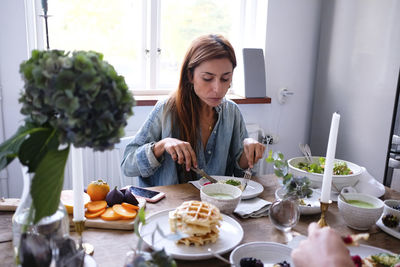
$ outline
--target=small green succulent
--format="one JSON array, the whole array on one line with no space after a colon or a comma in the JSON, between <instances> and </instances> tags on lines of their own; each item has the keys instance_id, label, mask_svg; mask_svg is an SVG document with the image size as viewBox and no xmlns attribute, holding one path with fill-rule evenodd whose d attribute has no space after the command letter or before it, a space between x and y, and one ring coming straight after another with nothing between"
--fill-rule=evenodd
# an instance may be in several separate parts
<instances>
[{"instance_id":1,"label":"small green succulent","mask_svg":"<svg viewBox=\"0 0 400 267\"><path fill-rule=\"evenodd\" d=\"M274 172L276 176L283 178L283 184L286 190L286 196L293 196L299 198L303 198L312 196L312 191L310 187L310 180L306 177L294 177L289 171L289 166L287 160L284 159L284 155L280 152L272 152L272 149L266 159L267 163L272 163L274 166Z\"/></svg>"}]
</instances>

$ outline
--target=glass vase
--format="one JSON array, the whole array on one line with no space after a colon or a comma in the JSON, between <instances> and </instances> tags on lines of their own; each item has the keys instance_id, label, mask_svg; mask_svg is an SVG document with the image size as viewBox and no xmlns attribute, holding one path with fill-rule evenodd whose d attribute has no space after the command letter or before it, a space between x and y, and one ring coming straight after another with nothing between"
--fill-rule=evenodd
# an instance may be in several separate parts
<instances>
[{"instance_id":1,"label":"glass vase","mask_svg":"<svg viewBox=\"0 0 400 267\"><path fill-rule=\"evenodd\" d=\"M57 240L67 237L69 234L69 217L64 205L60 201L56 212L50 216L45 217L35 224L32 222L35 214L35 210L32 204L32 198L30 193L31 181L31 176L23 170L23 190L21 199L18 207L12 218L13 240L14 258L16 266L49 266L52 259L57 252L56 245L55 246Z\"/></svg>"}]
</instances>

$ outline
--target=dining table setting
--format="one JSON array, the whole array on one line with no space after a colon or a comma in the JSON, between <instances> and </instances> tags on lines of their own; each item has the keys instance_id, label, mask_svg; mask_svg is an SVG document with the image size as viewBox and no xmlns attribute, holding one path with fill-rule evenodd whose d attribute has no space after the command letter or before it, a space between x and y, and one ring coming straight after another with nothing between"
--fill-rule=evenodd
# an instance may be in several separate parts
<instances>
[{"instance_id":1,"label":"dining table setting","mask_svg":"<svg viewBox=\"0 0 400 267\"><path fill-rule=\"evenodd\" d=\"M78 264L86 267L103 266L116 266L133 267L137 261L151 261L162 260L182 266L256 266L247 264L282 264L279 266L294 266L291 257L291 251L307 238L308 225L316 221L320 227L330 226L340 234L352 257L376 261L376 255L392 258L398 263L400 251L400 193L379 183L365 168L351 162L335 159L336 144L340 115L333 113L326 157L313 157L308 145L299 146L305 156L286 160L281 152L270 152L266 161L274 165L274 174L254 175L248 168L243 177L209 175L201 169L194 169L202 178L186 183L135 189L157 194L158 198L135 196L134 186L110 190L109 185L101 180L91 182L84 194L81 169L79 164L75 166L73 190L61 192L61 201L70 213L63 216L62 224L56 222L38 224L33 230L39 233L20 234L25 241L18 250L23 255L32 255L41 243L39 237L47 236L50 241L48 248L51 252L47 263L65 263L78 256ZM19 199L2 199L0 201L0 250L1 266L14 266L14 253L13 238L20 229L14 227L19 208ZM69 217L69 234L61 236L60 227L65 229L64 220L67 225ZM67 254L64 249L64 245L70 246ZM76 266L70 263L64 266Z\"/></svg>"},{"instance_id":2,"label":"dining table setting","mask_svg":"<svg viewBox=\"0 0 400 267\"><path fill-rule=\"evenodd\" d=\"M291 245L296 246L296 241L307 235L307 227L312 222L317 222L321 216L321 212L312 212L301 214L297 224L292 227L290 234L293 239L288 240L288 233L280 230L272 223L267 213L256 216L247 217L239 213L223 214L223 222L227 227L221 227L220 236L216 243L208 244L201 247L193 246L178 245L173 241L166 240L164 244L167 253L171 253L179 266L227 266L228 264L215 257L213 253L219 254L227 260L234 249L240 246L259 241L260 246L267 246L265 250L284 249ZM138 238L132 230L111 229L88 227L83 231L83 241L92 244L94 248L93 258L98 266L125 266L128 252L137 248ZM367 230L360 231L348 227L338 210L337 202L333 202L325 214L327 224L336 230L342 235L348 235L362 233L369 233L369 239L361 242L358 253L368 253L370 249L386 250L396 254L400 253L400 239L383 231L375 224ZM146 203L145 208L146 217L150 218L145 225L149 226L158 220L162 223L168 216L168 212L174 209L186 201L201 201L199 187L190 183L153 187L149 189L166 193L164 198L155 203ZM256 191L250 198L242 200L241 202L261 200L271 204L276 198L276 191L282 187L282 180L273 174L253 176L247 189L249 192ZM0 211L0 258L2 258L2 266L13 266L12 231L12 211ZM400 200L400 193L386 187L385 192L381 197L382 200L391 199ZM151 243L146 241L143 247L144 251L151 251ZM79 238L72 225L70 234L72 238ZM164 229L170 228L168 224L163 224ZM221 246L220 242L227 242ZM212 248L211 252L206 249Z\"/></svg>"}]
</instances>

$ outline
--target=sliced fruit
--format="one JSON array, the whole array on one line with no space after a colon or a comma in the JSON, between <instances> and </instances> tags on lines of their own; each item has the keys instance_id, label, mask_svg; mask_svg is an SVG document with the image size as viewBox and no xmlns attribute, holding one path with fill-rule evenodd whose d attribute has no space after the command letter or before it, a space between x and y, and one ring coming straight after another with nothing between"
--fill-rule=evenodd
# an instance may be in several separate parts
<instances>
[{"instance_id":1,"label":"sliced fruit","mask_svg":"<svg viewBox=\"0 0 400 267\"><path fill-rule=\"evenodd\" d=\"M137 213L137 211L132 209L128 209L121 205L122 204L117 204L112 207L112 208L114 212L123 217L126 219L134 219L136 217Z\"/></svg>"},{"instance_id":2,"label":"sliced fruit","mask_svg":"<svg viewBox=\"0 0 400 267\"><path fill-rule=\"evenodd\" d=\"M125 202L124 201L121 205L125 208L129 210L139 210L139 207L135 205L130 204Z\"/></svg>"},{"instance_id":3,"label":"sliced fruit","mask_svg":"<svg viewBox=\"0 0 400 267\"><path fill-rule=\"evenodd\" d=\"M103 209L96 212L85 212L85 217L88 218L96 218L98 217L106 211L106 208Z\"/></svg>"},{"instance_id":4,"label":"sliced fruit","mask_svg":"<svg viewBox=\"0 0 400 267\"><path fill-rule=\"evenodd\" d=\"M100 215L100 217L104 220L108 221L112 221L122 219L122 216L114 212L113 208L109 207L108 207L103 214Z\"/></svg>"},{"instance_id":5,"label":"sliced fruit","mask_svg":"<svg viewBox=\"0 0 400 267\"><path fill-rule=\"evenodd\" d=\"M61 193L60 199L64 205L68 213L69 214L73 214L73 190L63 190ZM83 192L84 196L83 198L84 202L84 206L85 205L90 201L90 196L87 194Z\"/></svg>"},{"instance_id":6,"label":"sliced fruit","mask_svg":"<svg viewBox=\"0 0 400 267\"><path fill-rule=\"evenodd\" d=\"M107 202L105 200L102 200L98 201L94 201L88 202L85 206L88 211L89 212L93 213L101 210L106 208L107 206Z\"/></svg>"},{"instance_id":7,"label":"sliced fruit","mask_svg":"<svg viewBox=\"0 0 400 267\"><path fill-rule=\"evenodd\" d=\"M110 190L110 188L108 184L102 180L96 180L98 181L93 181L88 185L87 190L87 194L91 197L89 198L93 201L105 200L105 199L107 195Z\"/></svg>"}]
</instances>

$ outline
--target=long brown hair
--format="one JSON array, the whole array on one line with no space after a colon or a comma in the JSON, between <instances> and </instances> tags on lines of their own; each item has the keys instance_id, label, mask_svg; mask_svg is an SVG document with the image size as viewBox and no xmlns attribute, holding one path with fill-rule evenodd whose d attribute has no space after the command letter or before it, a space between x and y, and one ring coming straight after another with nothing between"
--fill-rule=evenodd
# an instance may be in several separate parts
<instances>
[{"instance_id":1,"label":"long brown hair","mask_svg":"<svg viewBox=\"0 0 400 267\"><path fill-rule=\"evenodd\" d=\"M192 82L194 69L203 62L213 59L228 58L231 62L234 70L236 66L236 59L234 49L228 40L221 35L215 34L208 35L204 35L197 38L192 42L184 58L181 70L179 84L177 90L171 97L168 102L169 107L172 114L172 129L177 126L179 130L179 139L189 142L193 149L197 152L197 142L199 135L197 128L199 124L200 100L194 91Z\"/></svg>"}]
</instances>

